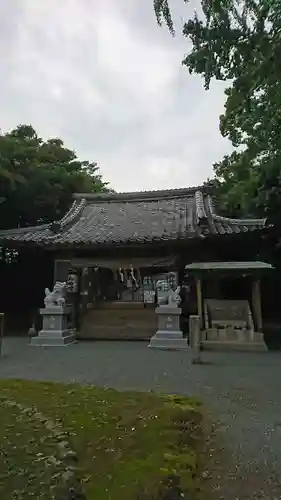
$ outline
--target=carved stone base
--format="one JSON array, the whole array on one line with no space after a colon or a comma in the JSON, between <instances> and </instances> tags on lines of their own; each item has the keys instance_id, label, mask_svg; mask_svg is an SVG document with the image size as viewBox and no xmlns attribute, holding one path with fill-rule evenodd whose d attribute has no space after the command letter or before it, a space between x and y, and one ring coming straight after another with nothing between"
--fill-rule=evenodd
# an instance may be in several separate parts
<instances>
[{"instance_id":1,"label":"carved stone base","mask_svg":"<svg viewBox=\"0 0 281 500\"><path fill-rule=\"evenodd\" d=\"M61 346L65 346L76 342L76 335L67 331L63 332L59 331L51 331L53 332L41 330L37 336L31 338L30 343L31 346L52 347Z\"/></svg>"},{"instance_id":2,"label":"carved stone base","mask_svg":"<svg viewBox=\"0 0 281 500\"><path fill-rule=\"evenodd\" d=\"M183 337L183 334L179 327L179 321L181 313L181 309L177 307L161 306L156 308L155 312L156 312L158 320L158 329L153 337L151 338L149 346L150 348L154 348L172 350L184 349L189 348L187 341L187 339Z\"/></svg>"},{"instance_id":3,"label":"carved stone base","mask_svg":"<svg viewBox=\"0 0 281 500\"><path fill-rule=\"evenodd\" d=\"M177 335L177 332L158 332L150 339L149 348L154 348L172 350L185 349L189 348L186 338L183 338L183 334Z\"/></svg>"},{"instance_id":4,"label":"carved stone base","mask_svg":"<svg viewBox=\"0 0 281 500\"><path fill-rule=\"evenodd\" d=\"M46 308L40 310L40 313L43 317L43 327L37 336L31 338L30 345L35 346L47 347L64 346L76 342L76 336L73 332L69 330L68 326L67 317L70 312L71 308L68 306L63 307L55 306L54 307Z\"/></svg>"}]
</instances>

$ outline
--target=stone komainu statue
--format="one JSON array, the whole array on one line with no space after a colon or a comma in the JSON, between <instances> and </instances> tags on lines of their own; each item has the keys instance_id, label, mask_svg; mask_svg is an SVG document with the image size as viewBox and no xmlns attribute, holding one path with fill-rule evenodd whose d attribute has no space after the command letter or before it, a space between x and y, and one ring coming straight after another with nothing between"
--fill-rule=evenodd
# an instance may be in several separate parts
<instances>
[{"instance_id":1,"label":"stone komainu statue","mask_svg":"<svg viewBox=\"0 0 281 500\"><path fill-rule=\"evenodd\" d=\"M157 301L159 306L168 305L171 307L178 307L181 301L180 292L180 286L174 289L172 285L170 285L168 281L162 280L158 280L156 283L157 297Z\"/></svg>"},{"instance_id":2,"label":"stone komainu statue","mask_svg":"<svg viewBox=\"0 0 281 500\"><path fill-rule=\"evenodd\" d=\"M163 280L158 280L155 287L156 289L157 300L158 306L165 305L167 304L168 299L169 285L167 281Z\"/></svg>"},{"instance_id":3,"label":"stone komainu statue","mask_svg":"<svg viewBox=\"0 0 281 500\"><path fill-rule=\"evenodd\" d=\"M61 307L65 305L66 301L66 290L67 292L66 284L65 282L61 282L57 281L54 286L52 293L49 288L45 288L45 296L44 303L46 308L49 307L59 306Z\"/></svg>"},{"instance_id":4,"label":"stone komainu statue","mask_svg":"<svg viewBox=\"0 0 281 500\"><path fill-rule=\"evenodd\" d=\"M175 290L171 289L169 290L168 295L168 305L171 307L178 307L181 301L180 292L180 286L178 286Z\"/></svg>"}]
</instances>

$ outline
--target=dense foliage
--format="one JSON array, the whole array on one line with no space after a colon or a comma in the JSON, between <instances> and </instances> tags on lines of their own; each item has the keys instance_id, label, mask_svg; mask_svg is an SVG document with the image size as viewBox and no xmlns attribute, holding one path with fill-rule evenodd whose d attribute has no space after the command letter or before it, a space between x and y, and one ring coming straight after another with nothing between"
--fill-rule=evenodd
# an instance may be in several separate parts
<instances>
[{"instance_id":1,"label":"dense foliage","mask_svg":"<svg viewBox=\"0 0 281 500\"><path fill-rule=\"evenodd\" d=\"M210 83L213 79L227 81L225 112L220 118L220 128L222 135L228 137L236 149L233 154L228 155L214 165L215 183L219 188L219 194L226 209L234 215L240 212L256 215L265 214L272 218L279 214L281 207L281 95L280 91L281 71L281 0L201 0L202 10L184 24L183 33L191 43L190 48L183 62L188 68L190 73L200 74L204 78L205 88L209 89ZM158 23L166 22L169 29L173 34L173 25L168 0L153 0Z\"/></svg>"},{"instance_id":2,"label":"dense foliage","mask_svg":"<svg viewBox=\"0 0 281 500\"><path fill-rule=\"evenodd\" d=\"M96 163L85 162L78 160L75 152L65 147L63 141L56 138L45 141L37 135L36 131L30 125L20 125L16 129L0 135L0 228L22 227L56 220L63 216L70 206L73 192L98 192L107 190L107 184L103 181Z\"/></svg>"}]
</instances>

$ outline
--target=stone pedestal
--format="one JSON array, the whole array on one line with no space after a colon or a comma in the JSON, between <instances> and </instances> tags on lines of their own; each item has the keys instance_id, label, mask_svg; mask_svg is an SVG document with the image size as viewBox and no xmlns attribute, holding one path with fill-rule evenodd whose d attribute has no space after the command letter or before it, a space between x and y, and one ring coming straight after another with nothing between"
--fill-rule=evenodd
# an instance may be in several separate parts
<instances>
[{"instance_id":1,"label":"stone pedestal","mask_svg":"<svg viewBox=\"0 0 281 500\"><path fill-rule=\"evenodd\" d=\"M67 318L71 311L71 306L54 306L40 309L40 313L43 318L43 328L36 337L32 337L31 340L30 345L37 346L64 346L76 342L76 338L75 334L68 329Z\"/></svg>"},{"instance_id":2,"label":"stone pedestal","mask_svg":"<svg viewBox=\"0 0 281 500\"><path fill-rule=\"evenodd\" d=\"M183 334L180 328L180 322L181 308L168 306L169 305L164 305L156 308L155 311L157 316L158 324L158 328L154 336L151 338L149 346L150 348L169 349L185 349L189 347L186 338L183 338Z\"/></svg>"}]
</instances>

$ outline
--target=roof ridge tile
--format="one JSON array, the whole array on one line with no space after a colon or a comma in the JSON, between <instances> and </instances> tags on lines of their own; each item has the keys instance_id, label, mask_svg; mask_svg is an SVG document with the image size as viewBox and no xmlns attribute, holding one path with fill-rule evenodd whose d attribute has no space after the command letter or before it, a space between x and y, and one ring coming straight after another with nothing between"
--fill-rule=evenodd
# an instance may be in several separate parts
<instances>
[{"instance_id":1,"label":"roof ridge tile","mask_svg":"<svg viewBox=\"0 0 281 500\"><path fill-rule=\"evenodd\" d=\"M208 186L201 185L203 186L196 186L185 188L178 188L158 190L137 191L133 192L95 193L74 193L74 199L79 199L84 198L88 202L99 202L122 201L141 201L150 200L151 198L160 200L164 198L182 197L188 195L194 195L196 191L203 192L207 192Z\"/></svg>"}]
</instances>

